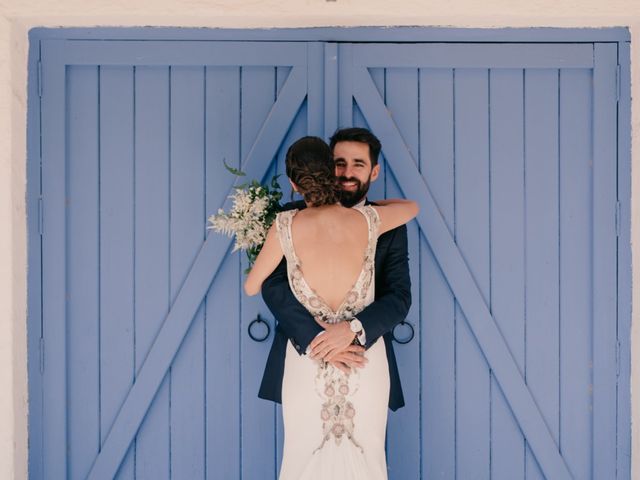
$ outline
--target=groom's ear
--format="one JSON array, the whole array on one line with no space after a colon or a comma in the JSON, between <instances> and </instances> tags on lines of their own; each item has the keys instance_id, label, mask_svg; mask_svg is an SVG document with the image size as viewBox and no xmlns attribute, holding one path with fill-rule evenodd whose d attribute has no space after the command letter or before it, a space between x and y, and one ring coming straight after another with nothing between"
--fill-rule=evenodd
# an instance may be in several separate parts
<instances>
[{"instance_id":1,"label":"groom's ear","mask_svg":"<svg viewBox=\"0 0 640 480\"><path fill-rule=\"evenodd\" d=\"M289 181L291 185L294 192L299 192L298 186L290 179L289 180Z\"/></svg>"},{"instance_id":2,"label":"groom's ear","mask_svg":"<svg viewBox=\"0 0 640 480\"><path fill-rule=\"evenodd\" d=\"M380 164L376 164L372 169L370 176L370 181L374 181L378 178L380 171Z\"/></svg>"}]
</instances>

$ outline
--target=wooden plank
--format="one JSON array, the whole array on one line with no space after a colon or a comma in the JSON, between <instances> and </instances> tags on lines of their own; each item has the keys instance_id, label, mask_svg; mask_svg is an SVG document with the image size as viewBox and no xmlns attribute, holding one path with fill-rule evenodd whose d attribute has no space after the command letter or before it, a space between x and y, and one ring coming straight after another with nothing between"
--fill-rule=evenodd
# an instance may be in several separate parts
<instances>
[{"instance_id":1,"label":"wooden plank","mask_svg":"<svg viewBox=\"0 0 640 480\"><path fill-rule=\"evenodd\" d=\"M387 464L391 478L420 478L421 451L420 446L420 423L415 420L420 418L421 407L420 394L421 389L420 380L420 322L421 313L419 297L420 282L418 269L410 269L413 301L406 320L415 327L415 337L410 343L403 345L398 344L394 346L399 370L402 376L405 407L390 415L387 431L388 438L387 449ZM419 158L419 149L418 74L417 69L386 69L386 105L393 116L405 142L415 158ZM420 238L417 226L414 222L407 226L409 259L419 259L418 251ZM386 198L397 198L402 196L401 190L395 181L392 170L391 175L387 175ZM402 335L400 327L397 334Z\"/></svg>"},{"instance_id":2,"label":"wooden plank","mask_svg":"<svg viewBox=\"0 0 640 480\"><path fill-rule=\"evenodd\" d=\"M122 41L98 42L87 40L68 41L64 40L56 40L65 51L65 62L70 65L92 65L99 64L103 66L115 65L158 66L170 65L175 66L234 66L240 63L244 65L271 67L276 66L306 66L307 47L305 43L265 42L227 42L153 41Z\"/></svg>"},{"instance_id":3,"label":"wooden plank","mask_svg":"<svg viewBox=\"0 0 640 480\"><path fill-rule=\"evenodd\" d=\"M99 98L100 102L99 121L99 163L99 211L100 297L99 311L100 317L99 346L100 368L100 440L103 444L134 380L134 302L133 279L134 238L133 173L134 169L133 144L133 68L129 66L115 67L101 67L99 74ZM118 478L133 478L133 453L130 448L117 474Z\"/></svg>"},{"instance_id":4,"label":"wooden plank","mask_svg":"<svg viewBox=\"0 0 640 480\"><path fill-rule=\"evenodd\" d=\"M324 133L323 138L328 140L338 127L338 114L339 104L338 81L338 43L325 43L324 47Z\"/></svg>"},{"instance_id":5,"label":"wooden plank","mask_svg":"<svg viewBox=\"0 0 640 480\"><path fill-rule=\"evenodd\" d=\"M312 135L309 129L309 125L315 123L316 128L321 128L321 119L312 120L310 117L314 115L309 108L309 93L307 93L307 101L303 103L285 136L282 140L282 145L277 154L275 160L269 168L266 179L269 183L274 175L279 175L278 182L282 191L282 202L286 203L293 199L302 199L302 196L297 194L292 195L293 191L291 185L287 179L287 172L285 162L288 150L292 143L306 135ZM276 85L283 85L291 72L289 69L279 66L276 70ZM318 89L320 85L315 85L316 92L316 96L323 94ZM278 87L278 96L281 90ZM307 85L308 90L312 85ZM316 130L316 134L321 133Z\"/></svg>"},{"instance_id":6,"label":"wooden plank","mask_svg":"<svg viewBox=\"0 0 640 480\"><path fill-rule=\"evenodd\" d=\"M337 129L342 128L350 127L354 125L353 120L353 99L352 60L352 53L353 45L347 44L340 44L338 47L338 98L339 100Z\"/></svg>"},{"instance_id":7,"label":"wooden plank","mask_svg":"<svg viewBox=\"0 0 640 480\"><path fill-rule=\"evenodd\" d=\"M367 198L371 200L382 198L387 198L388 194L387 189L388 166L383 153L381 151L377 162L380 166L380 172L377 180L371 183ZM386 99L385 93L386 77L386 69L376 69L370 72L373 81L381 97ZM352 109L353 115L353 124L345 126L356 126L370 128L357 105L354 105ZM348 100L353 103L352 99Z\"/></svg>"},{"instance_id":8,"label":"wooden plank","mask_svg":"<svg viewBox=\"0 0 640 480\"><path fill-rule=\"evenodd\" d=\"M560 323L559 318L560 293L559 288L559 166L558 69L525 71L524 86L525 106L525 167L526 183L525 187L526 251L526 347L525 375L527 384L555 443L559 444L560 433L559 376L560 369L559 346ZM526 478L540 480L544 477L529 445L527 445L526 458Z\"/></svg>"},{"instance_id":9,"label":"wooden plank","mask_svg":"<svg viewBox=\"0 0 640 480\"><path fill-rule=\"evenodd\" d=\"M92 466L88 479L99 479L112 476L120 463L177 351L180 344L204 296L215 276L231 242L228 238L216 234L208 235L181 288L151 348L136 380L122 406L107 439ZM275 153L293 116L297 112L306 92L306 70L298 68L293 70L278 101L274 105L242 167L249 178L263 178L265 165L259 161L266 155ZM213 201L226 198L232 187L225 193L214 193Z\"/></svg>"},{"instance_id":10,"label":"wooden plank","mask_svg":"<svg viewBox=\"0 0 640 480\"><path fill-rule=\"evenodd\" d=\"M68 472L66 444L67 440L66 316L66 228L61 227L66 224L66 148L65 125L66 97L66 77L62 51L54 44L42 42L42 76L47 80L42 92L42 191L43 203L42 270L43 339L44 343L44 368L42 386L44 399L42 414L43 470L53 478L67 478Z\"/></svg>"},{"instance_id":11,"label":"wooden plank","mask_svg":"<svg viewBox=\"0 0 640 480\"><path fill-rule=\"evenodd\" d=\"M242 294L240 298L241 397L241 468L242 476L248 478L258 478L276 471L275 459L276 449L273 427L275 411L273 403L259 399L257 395L262 375L262 368L255 368L256 365L265 365L271 342L256 343L248 335L249 324L257 317L258 313L268 311L259 297L249 297ZM245 67L242 71L241 87L242 91L241 103L240 148L240 155L243 159L248 153L256 138L263 122L275 101L276 84L275 69L260 67ZM264 169L272 163L272 156L262 155L261 160ZM242 272L248 267L246 256L240 253ZM240 288L245 277L243 273L238 280Z\"/></svg>"},{"instance_id":12,"label":"wooden plank","mask_svg":"<svg viewBox=\"0 0 640 480\"><path fill-rule=\"evenodd\" d=\"M26 165L27 189L26 199L27 203L27 249L28 253L27 278L27 332L28 416L28 470L33 479L44 477L43 456L43 373L41 369L42 322L43 315L42 300L42 253L41 220L40 216L42 204L41 193L42 183L41 172L42 124L39 85L39 77L42 73L40 58L41 41L30 39L28 56L27 89L28 102L27 109L27 161Z\"/></svg>"},{"instance_id":13,"label":"wooden plank","mask_svg":"<svg viewBox=\"0 0 640 480\"><path fill-rule=\"evenodd\" d=\"M617 314L616 215L617 187L616 169L617 163L617 106L616 95L617 45L612 43L594 45L593 98L593 290L593 478L616 478L616 386Z\"/></svg>"},{"instance_id":14,"label":"wooden plank","mask_svg":"<svg viewBox=\"0 0 640 480\"><path fill-rule=\"evenodd\" d=\"M422 209L417 218L422 231L428 240L451 287L464 311L478 341L526 437L529 441L546 475L555 478L572 478L552 439L505 343L459 251L454 244L453 239L427 185L414 167L415 163L408 154L397 128L390 119L367 72L363 69L354 69L357 87L354 91L355 99L363 110L373 129L378 133L391 162L396 165L397 180L407 197L420 199Z\"/></svg>"},{"instance_id":15,"label":"wooden plank","mask_svg":"<svg viewBox=\"0 0 640 480\"><path fill-rule=\"evenodd\" d=\"M501 69L489 71L490 161L490 179L491 293L491 307L494 318L513 356L521 376L525 374L525 220L524 120L523 69ZM525 478L525 443L522 434L496 379L491 376L491 478L510 480L516 478Z\"/></svg>"},{"instance_id":16,"label":"wooden plank","mask_svg":"<svg viewBox=\"0 0 640 480\"><path fill-rule=\"evenodd\" d=\"M421 366L422 423L421 427L422 473L423 478L455 478L455 314L455 302L453 294L424 235L420 237L420 296L422 325L420 339L422 355ZM453 71L446 69L420 69L419 91L420 107L420 172L428 182L439 210L442 214L449 232L453 233L454 217L454 173Z\"/></svg>"},{"instance_id":17,"label":"wooden plank","mask_svg":"<svg viewBox=\"0 0 640 480\"><path fill-rule=\"evenodd\" d=\"M157 27L135 28L112 27L96 28L36 28L29 30L30 38L36 39L53 38L86 39L114 39L171 40L199 40L286 41L373 42L491 42L564 42L624 41L629 42L631 38L629 27L585 28L548 27L534 28L466 28L406 26L396 27L381 26L375 27L256 28L252 29L222 28L169 28Z\"/></svg>"},{"instance_id":18,"label":"wooden plank","mask_svg":"<svg viewBox=\"0 0 640 480\"><path fill-rule=\"evenodd\" d=\"M100 446L99 397L99 311L100 301L99 264L100 228L98 215L100 203L99 197L98 116L98 67L72 67L67 70L68 154L68 205L67 212L68 250L74 254L69 256L67 274L67 292L69 300L67 314L68 336L68 367L67 372L69 383L67 406L68 412L68 456L70 477L74 479L85 477Z\"/></svg>"},{"instance_id":19,"label":"wooden plank","mask_svg":"<svg viewBox=\"0 0 640 480\"><path fill-rule=\"evenodd\" d=\"M137 377L170 306L169 285L169 261L170 257L169 232L170 199L169 178L169 67L135 67L135 177L135 301L136 335L135 364ZM165 377L136 435L136 478L170 479L169 450L169 377Z\"/></svg>"},{"instance_id":20,"label":"wooden plank","mask_svg":"<svg viewBox=\"0 0 640 480\"><path fill-rule=\"evenodd\" d=\"M591 204L592 200L592 153L591 149L592 127L592 72L588 70L560 70L560 79L560 280L560 447L564 457L575 478L591 478L592 438L592 382L591 377L592 359L592 264L593 260L591 252L592 222Z\"/></svg>"},{"instance_id":21,"label":"wooden plank","mask_svg":"<svg viewBox=\"0 0 640 480\"><path fill-rule=\"evenodd\" d=\"M290 73L285 84L281 90L277 100L273 106L248 154L243 158L242 169L246 174L246 178L252 178L261 179L265 177L264 165L265 152L276 152L283 142L287 129L291 126L292 120L302 107L302 103L306 94L307 84L306 67L295 67ZM241 179L235 183L242 183ZM280 120L284 124L278 124ZM261 152L259 148L265 148Z\"/></svg>"},{"instance_id":22,"label":"wooden plank","mask_svg":"<svg viewBox=\"0 0 640 480\"><path fill-rule=\"evenodd\" d=\"M204 87L204 67L173 67L171 68L170 139L170 292L172 303L180 291L186 277L205 238L206 213L204 209L204 108L205 104ZM170 371L170 426L171 476L178 478L203 478L205 465L204 344L204 310L201 304L182 341Z\"/></svg>"},{"instance_id":23,"label":"wooden plank","mask_svg":"<svg viewBox=\"0 0 640 480\"><path fill-rule=\"evenodd\" d=\"M618 104L618 198L620 202L618 250L618 309L617 313L618 327L619 357L617 420L617 478L622 479L631 478L631 418L630 385L631 353L630 349L631 327L631 287L632 283L630 226L631 192L631 141L630 44L622 41L618 45L618 63L620 67L620 98Z\"/></svg>"},{"instance_id":24,"label":"wooden plank","mask_svg":"<svg viewBox=\"0 0 640 480\"><path fill-rule=\"evenodd\" d=\"M488 75L487 70L456 69L454 78L455 158L455 241L473 277L485 304L490 305L491 299L490 293L489 168ZM461 321L475 312L463 311L460 304L460 292L455 291L458 302L456 317L456 423L456 473L461 478L490 478L490 419L491 381L490 372L483 355L482 346L477 343L468 321Z\"/></svg>"},{"instance_id":25,"label":"wooden plank","mask_svg":"<svg viewBox=\"0 0 640 480\"><path fill-rule=\"evenodd\" d=\"M395 67L414 68L418 67L441 68L520 68L525 65L529 68L548 68L552 67L571 68L589 68L593 66L593 53L591 44L528 44L500 43L489 45L477 43L464 43L394 44L358 44L353 46L353 66L376 67Z\"/></svg>"},{"instance_id":26,"label":"wooden plank","mask_svg":"<svg viewBox=\"0 0 640 480\"><path fill-rule=\"evenodd\" d=\"M206 341L206 392L206 473L209 478L240 478L240 328L239 324L240 314L239 296L240 258L227 252L215 281L207 292L205 333ZM207 67L206 72L206 215L214 214L220 206L219 197L225 194L231 176L223 167L222 159L226 158L229 164L240 167L239 143L240 121L240 67Z\"/></svg>"},{"instance_id":27,"label":"wooden plank","mask_svg":"<svg viewBox=\"0 0 640 480\"><path fill-rule=\"evenodd\" d=\"M308 88L306 105L307 115L307 134L324 138L324 133L325 114L324 111L324 80L325 76L324 71L324 48L323 44L311 41L308 45L308 54L307 68Z\"/></svg>"}]
</instances>

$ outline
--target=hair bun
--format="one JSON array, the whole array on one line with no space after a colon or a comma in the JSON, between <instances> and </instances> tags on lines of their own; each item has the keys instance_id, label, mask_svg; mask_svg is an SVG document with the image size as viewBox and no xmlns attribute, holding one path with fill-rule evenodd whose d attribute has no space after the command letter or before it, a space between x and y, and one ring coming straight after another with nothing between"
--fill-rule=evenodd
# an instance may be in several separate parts
<instances>
[{"instance_id":1,"label":"hair bun","mask_svg":"<svg viewBox=\"0 0 640 480\"><path fill-rule=\"evenodd\" d=\"M315 172L305 172L298 176L298 180L293 182L298 185L300 192L303 196L305 201L314 206L333 204L338 203L340 196L340 187L333 172L324 172L319 171Z\"/></svg>"},{"instance_id":2,"label":"hair bun","mask_svg":"<svg viewBox=\"0 0 640 480\"><path fill-rule=\"evenodd\" d=\"M317 206L334 204L339 201L341 189L336 177L332 153L327 144L321 139L317 137L303 137L292 145L289 149L286 156L286 174L298 187L305 201L313 206Z\"/></svg>"}]
</instances>

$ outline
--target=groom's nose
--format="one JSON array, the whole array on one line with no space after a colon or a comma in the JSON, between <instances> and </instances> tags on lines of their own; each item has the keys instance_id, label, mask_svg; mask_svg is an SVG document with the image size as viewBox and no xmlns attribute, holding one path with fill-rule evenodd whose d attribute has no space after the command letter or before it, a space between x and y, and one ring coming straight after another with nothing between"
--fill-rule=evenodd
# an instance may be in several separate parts
<instances>
[{"instance_id":1,"label":"groom's nose","mask_svg":"<svg viewBox=\"0 0 640 480\"><path fill-rule=\"evenodd\" d=\"M349 178L353 177L354 170L352 166L350 165L346 165L344 169L344 171L343 176Z\"/></svg>"}]
</instances>

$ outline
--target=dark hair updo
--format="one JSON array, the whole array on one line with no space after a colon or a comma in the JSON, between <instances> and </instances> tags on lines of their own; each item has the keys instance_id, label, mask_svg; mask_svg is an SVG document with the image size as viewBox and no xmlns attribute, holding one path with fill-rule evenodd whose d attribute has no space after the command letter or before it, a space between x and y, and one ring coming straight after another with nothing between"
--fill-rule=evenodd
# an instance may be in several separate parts
<instances>
[{"instance_id":1,"label":"dark hair updo","mask_svg":"<svg viewBox=\"0 0 640 480\"><path fill-rule=\"evenodd\" d=\"M319 137L307 136L298 140L291 145L286 154L286 174L297 186L305 201L312 206L318 206L335 204L339 201L341 189L336 179L332 152L327 144Z\"/></svg>"}]
</instances>

